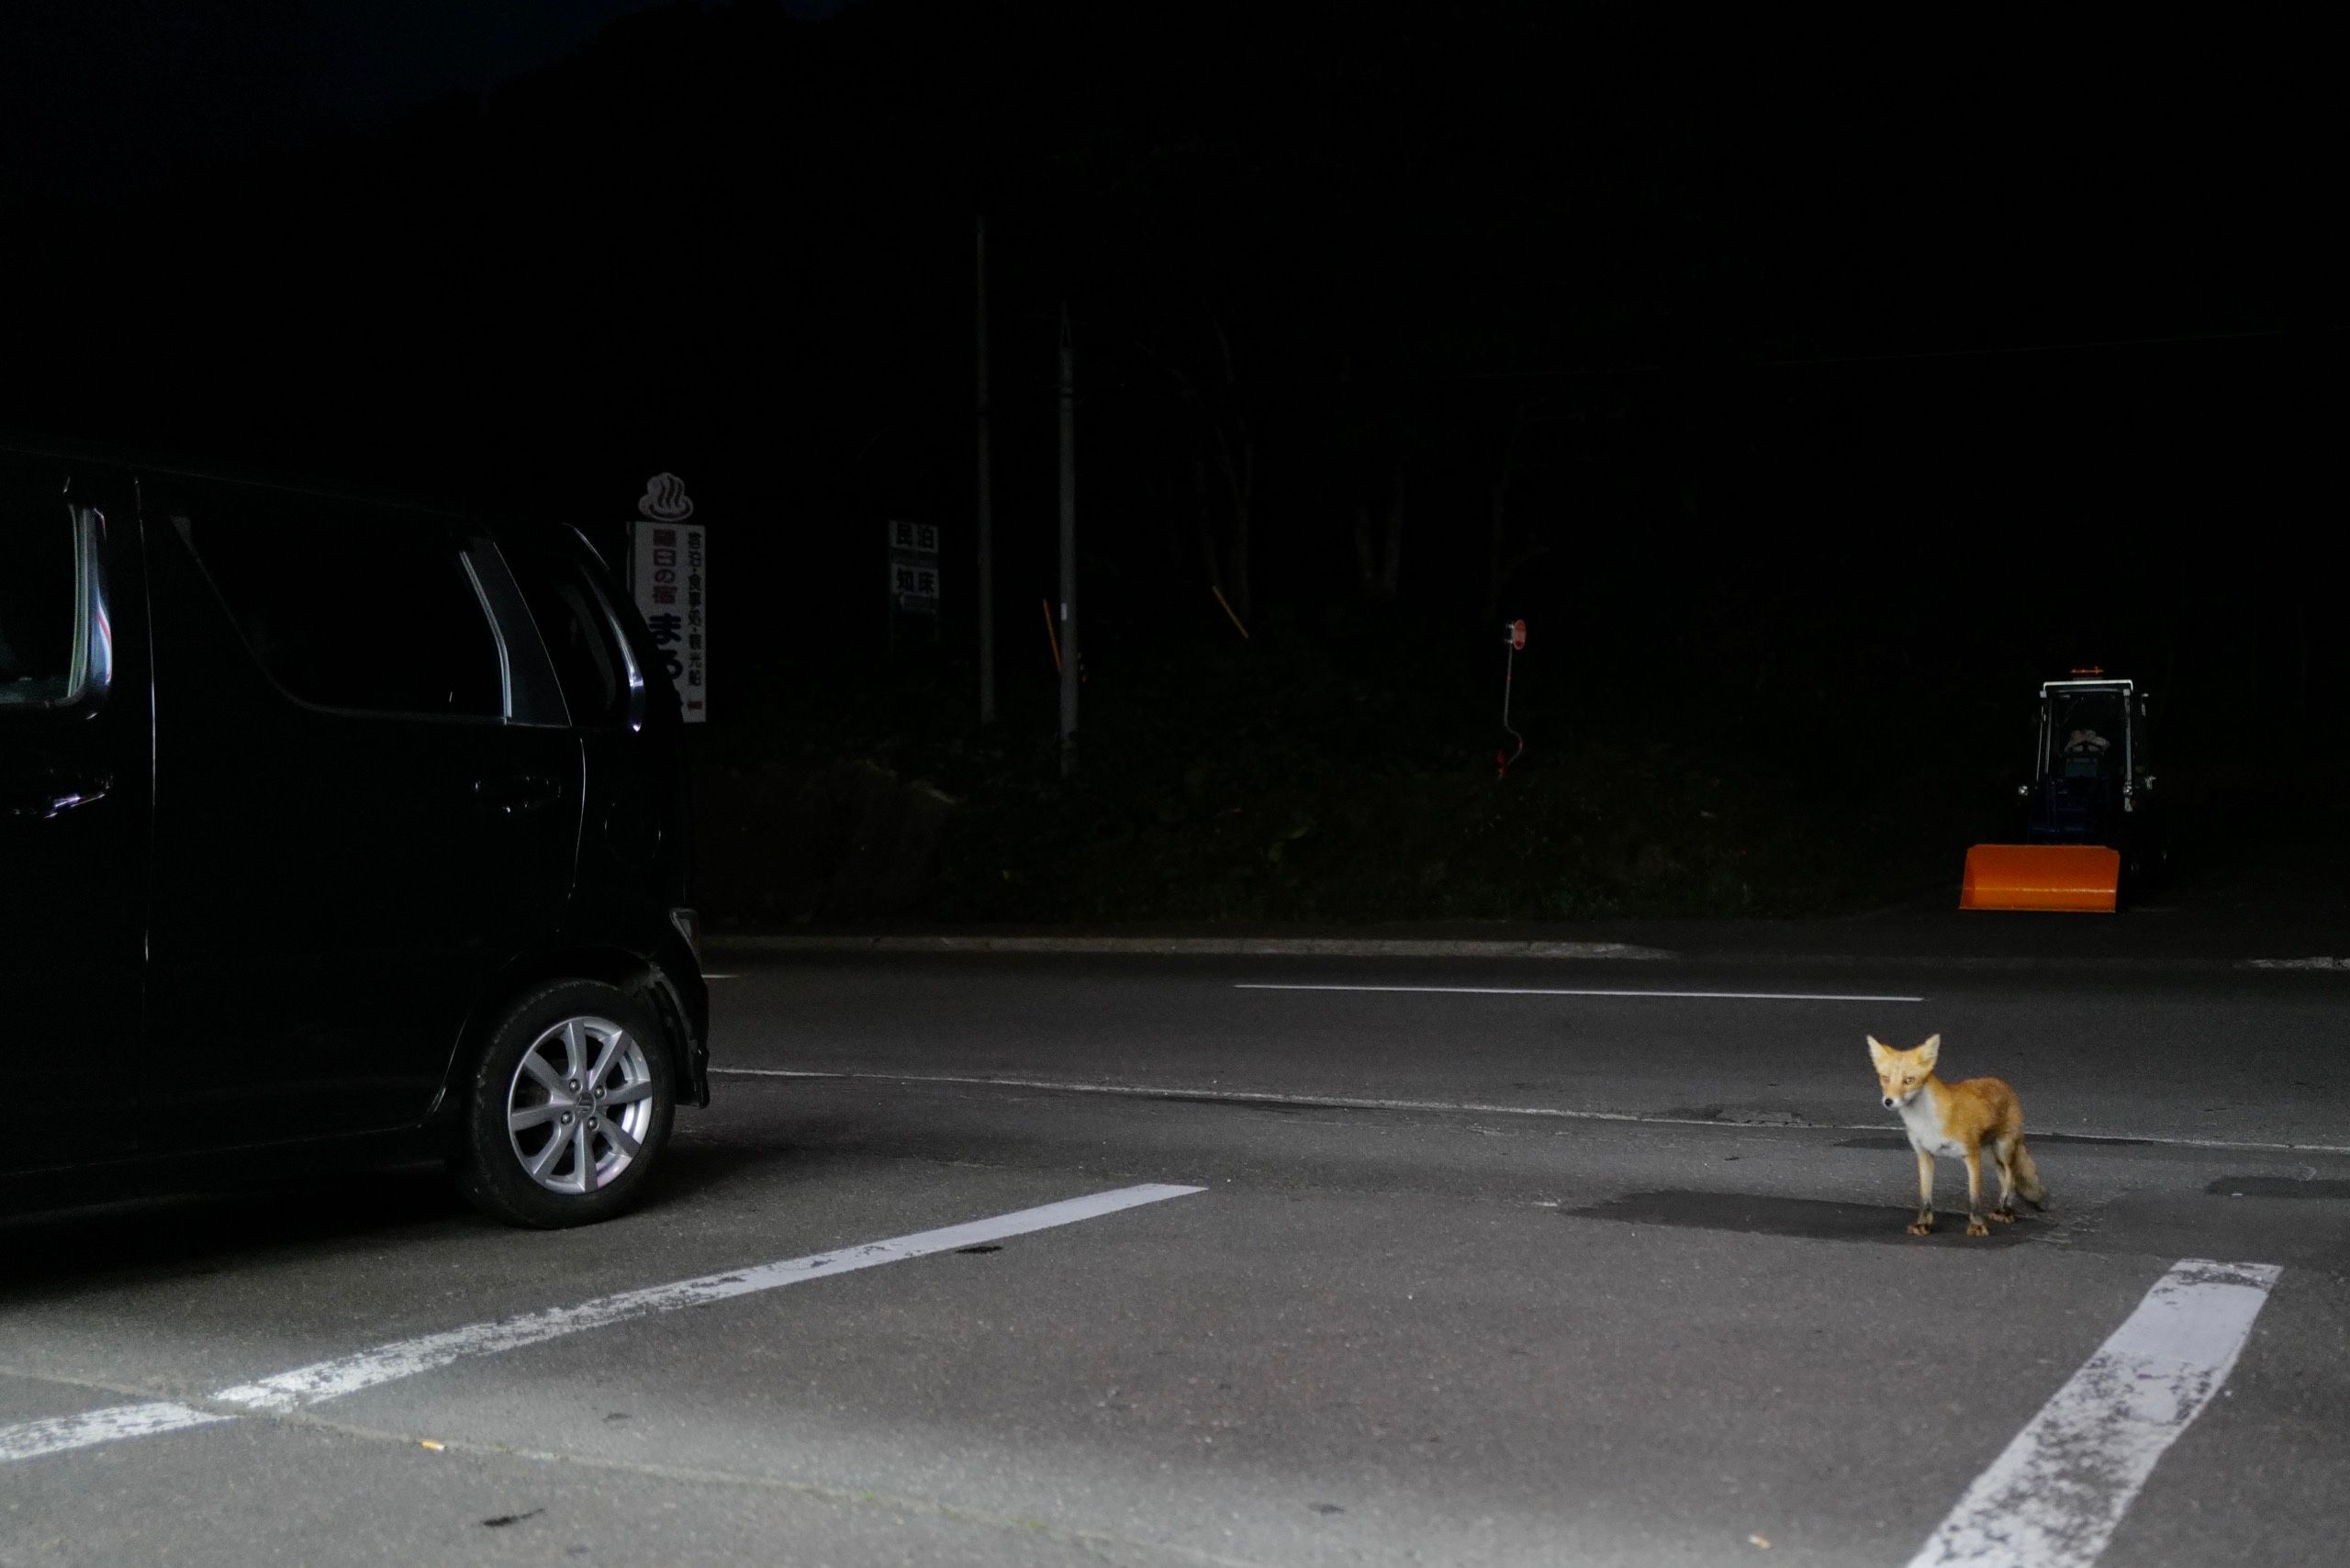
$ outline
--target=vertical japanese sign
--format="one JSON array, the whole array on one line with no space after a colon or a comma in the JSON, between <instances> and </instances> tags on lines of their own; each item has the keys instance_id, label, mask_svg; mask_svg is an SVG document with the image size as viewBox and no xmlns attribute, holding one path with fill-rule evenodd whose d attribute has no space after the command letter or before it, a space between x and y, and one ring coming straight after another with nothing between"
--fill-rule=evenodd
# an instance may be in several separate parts
<instances>
[{"instance_id":1,"label":"vertical japanese sign","mask_svg":"<svg viewBox=\"0 0 2350 1568\"><path fill-rule=\"evenodd\" d=\"M894 609L901 613L935 615L939 609L939 531L936 525L893 520L889 522L890 593Z\"/></svg>"},{"instance_id":2,"label":"vertical japanese sign","mask_svg":"<svg viewBox=\"0 0 2350 1568\"><path fill-rule=\"evenodd\" d=\"M639 519L633 522L631 577L632 596L652 636L663 668L677 692L686 722L707 721L706 599L706 538L703 527L689 522L695 510L681 480L665 472L652 476L638 501Z\"/></svg>"}]
</instances>

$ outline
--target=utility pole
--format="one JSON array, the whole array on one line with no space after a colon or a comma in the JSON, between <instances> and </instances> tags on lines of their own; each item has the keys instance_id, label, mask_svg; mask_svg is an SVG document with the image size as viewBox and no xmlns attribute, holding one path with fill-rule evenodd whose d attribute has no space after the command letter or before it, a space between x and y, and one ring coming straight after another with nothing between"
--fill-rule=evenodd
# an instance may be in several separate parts
<instances>
[{"instance_id":1,"label":"utility pole","mask_svg":"<svg viewBox=\"0 0 2350 1568\"><path fill-rule=\"evenodd\" d=\"M996 722L996 697L991 499L986 245L983 216L975 219L976 253L977 444L977 502L979 657L981 725Z\"/></svg>"},{"instance_id":2,"label":"utility pole","mask_svg":"<svg viewBox=\"0 0 2350 1568\"><path fill-rule=\"evenodd\" d=\"M1062 659L1059 689L1060 772L1065 778L1076 771L1080 661L1077 596L1073 352L1068 306L1061 304L1059 330L1059 491L1060 640Z\"/></svg>"}]
</instances>

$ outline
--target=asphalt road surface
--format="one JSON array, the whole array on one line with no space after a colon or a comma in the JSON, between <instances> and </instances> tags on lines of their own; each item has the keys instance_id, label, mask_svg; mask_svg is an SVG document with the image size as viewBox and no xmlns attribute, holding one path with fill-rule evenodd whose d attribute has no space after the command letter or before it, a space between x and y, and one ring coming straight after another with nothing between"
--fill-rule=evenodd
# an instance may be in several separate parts
<instances>
[{"instance_id":1,"label":"asphalt road surface","mask_svg":"<svg viewBox=\"0 0 2350 1568\"><path fill-rule=\"evenodd\" d=\"M550 1236L491 1228L418 1171L9 1221L0 1272L0 1562L1036 1564L1729 1563L2342 1564L2350 1518L2350 976L2176 964L2017 971L1908 958L1874 963L785 956L717 952L717 1103L685 1114L656 1200L615 1225ZM1867 1032L1901 1046L1941 1032L1944 1076L1995 1073L2015 1083L2055 1206L1980 1241L1962 1236L1963 1172L1946 1162L1938 1234L1906 1236L1915 1170L1863 1048Z\"/></svg>"}]
</instances>

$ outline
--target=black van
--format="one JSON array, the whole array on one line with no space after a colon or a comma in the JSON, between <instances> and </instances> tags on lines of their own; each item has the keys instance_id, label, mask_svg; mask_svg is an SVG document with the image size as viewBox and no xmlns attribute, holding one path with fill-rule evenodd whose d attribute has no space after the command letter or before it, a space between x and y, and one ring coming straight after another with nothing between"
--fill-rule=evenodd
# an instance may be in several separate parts
<instances>
[{"instance_id":1,"label":"black van","mask_svg":"<svg viewBox=\"0 0 2350 1568\"><path fill-rule=\"evenodd\" d=\"M445 1158L476 1204L508 1222L553 1227L599 1220L629 1205L658 1163L677 1103L707 1104L707 998L687 889L681 716L640 621L584 536L553 525L495 522L263 484L0 447L0 1058L17 1084L0 1141L0 1188L39 1203L123 1187L196 1185L259 1166Z\"/></svg>"}]
</instances>

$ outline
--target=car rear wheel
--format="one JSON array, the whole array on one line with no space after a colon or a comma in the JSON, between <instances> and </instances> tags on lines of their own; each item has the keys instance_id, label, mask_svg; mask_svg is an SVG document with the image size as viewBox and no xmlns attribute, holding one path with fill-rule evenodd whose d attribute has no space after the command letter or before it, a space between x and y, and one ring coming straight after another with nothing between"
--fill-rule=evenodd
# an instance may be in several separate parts
<instances>
[{"instance_id":1,"label":"car rear wheel","mask_svg":"<svg viewBox=\"0 0 2350 1568\"><path fill-rule=\"evenodd\" d=\"M455 1169L461 1189L482 1210L507 1223L549 1228L593 1223L620 1214L635 1201L667 1140L674 1112L674 1073L665 1036L647 1007L617 988L593 981L565 981L537 989L516 1002L498 1025L467 1083L464 1146Z\"/></svg>"}]
</instances>

